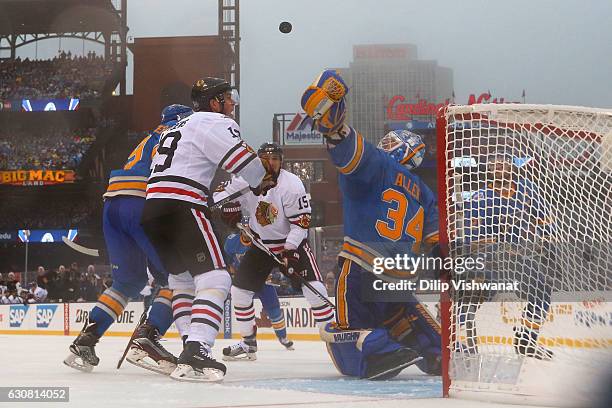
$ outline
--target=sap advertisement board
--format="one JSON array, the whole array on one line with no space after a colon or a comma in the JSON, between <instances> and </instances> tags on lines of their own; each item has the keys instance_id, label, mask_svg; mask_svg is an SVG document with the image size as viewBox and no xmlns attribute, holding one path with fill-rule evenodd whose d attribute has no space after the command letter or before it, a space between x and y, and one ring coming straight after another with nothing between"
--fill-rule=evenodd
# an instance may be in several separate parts
<instances>
[{"instance_id":1,"label":"sap advertisement board","mask_svg":"<svg viewBox=\"0 0 612 408\"><path fill-rule=\"evenodd\" d=\"M551 305L549 314L542 328L543 341L557 337L556 341L561 341L568 345L572 337L572 347L581 348L594 348L593 336L596 329L599 344L612 344L612 303L602 300L577 302L554 301ZM75 336L83 327L95 303L60 303L56 304L0 305L0 334L41 334ZM486 302L479 308L476 319L480 337L493 339L510 344L514 326L520 323L525 303L510 300L502 302ZM280 305L285 318L289 337L298 340L319 340L319 335L308 302L302 297L280 299ZM130 302L118 319L108 330L108 335L129 337L138 323L143 310L143 302ZM271 323L259 300L255 300L256 322L258 326L258 339L275 339ZM423 299L428 311L434 319L439 320L439 312L438 303L431 298ZM234 328L233 338L240 338L236 328L236 320L233 313L231 317L226 315L223 319ZM166 337L178 338L178 332L173 324L168 331ZM218 337L227 337L227 332L232 327L224 327ZM491 322L491 316L496 316L496 322Z\"/></svg>"}]
</instances>

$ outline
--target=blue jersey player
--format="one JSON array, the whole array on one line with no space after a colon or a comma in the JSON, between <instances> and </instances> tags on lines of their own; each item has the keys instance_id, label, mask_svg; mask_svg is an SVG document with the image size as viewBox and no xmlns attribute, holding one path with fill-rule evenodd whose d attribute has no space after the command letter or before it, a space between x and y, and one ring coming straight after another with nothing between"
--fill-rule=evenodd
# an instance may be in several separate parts
<instances>
[{"instance_id":1,"label":"blue jersey player","mask_svg":"<svg viewBox=\"0 0 612 408\"><path fill-rule=\"evenodd\" d=\"M516 159L508 153L498 152L487 158L487 175L486 186L472 195L471 199L464 204L463 216L465 226L462 240L474 255L481 256L487 260L485 271L474 272L486 280L498 281L507 280L517 281L520 285L517 295L527 301L522 314L521 323L514 328L513 346L517 354L539 359L550 360L553 356L553 352L537 344L541 325L546 319L550 307L552 288L545 271L555 268L553 256L549 253L548 238L554 230L554 225L551 221L549 212L535 184L526 177L512 177L521 172ZM461 314L465 320L460 322L469 328L479 304L471 294L462 297ZM476 341L468 339L468 347L476 347ZM472 338L477 339L476 333L472 332Z\"/></svg>"},{"instance_id":2,"label":"blue jersey player","mask_svg":"<svg viewBox=\"0 0 612 408\"><path fill-rule=\"evenodd\" d=\"M263 308L270 320L275 333L280 343L289 350L293 350L293 342L288 339L284 315L280 307L279 299L275 288L273 285L266 283L261 290L255 293L255 296L259 298L262 303ZM251 245L251 242L245 237L238 233L232 233L226 239L224 245L224 251L228 258L230 271L233 275L238 267L242 258ZM248 354L243 354L243 359L254 360L254 352L252 357ZM238 312L236 318L240 319ZM226 355L223 359L227 360Z\"/></svg>"},{"instance_id":3,"label":"blue jersey player","mask_svg":"<svg viewBox=\"0 0 612 408\"><path fill-rule=\"evenodd\" d=\"M419 135L404 131L394 131L385 136L377 148L366 142L363 136L344 123L346 84L335 71L329 70L323 72L306 91L302 99L302 106L308 115L315 119L315 127L326 136L330 157L340 173L339 182L343 197L344 227L345 240L339 258L341 270L336 287L336 307L337 325L327 325L322 335L334 364L342 374L371 379L386 379L394 377L404 368L415 363L426 373L440 374L441 346L439 326L415 297L406 302L385 302L367 301L361 296L365 277L372 276L374 259L383 257L416 256L438 242L438 215L435 197L431 191L410 169L420 165L425 147ZM405 271L388 269L383 272L383 279L391 281L406 277Z\"/></svg>"},{"instance_id":4,"label":"blue jersey player","mask_svg":"<svg viewBox=\"0 0 612 408\"><path fill-rule=\"evenodd\" d=\"M182 118L192 113L191 107L175 104L165 108L162 113L161 124L147 135L131 153L123 168L111 171L108 188L104 196L103 229L112 270L113 284L100 295L83 329L69 348L71 353L63 362L70 367L89 372L99 363L94 347L109 327L122 313L130 298L136 298L147 283L147 264L160 289L152 304L147 320L138 327L126 359L131 363L162 374L170 374L176 366L176 358L161 346L158 340L167 330L172 322L172 291L167 287L168 275L140 224L141 213L145 202L147 181L150 172L151 160L156 151L162 131L175 123Z\"/></svg>"}]
</instances>

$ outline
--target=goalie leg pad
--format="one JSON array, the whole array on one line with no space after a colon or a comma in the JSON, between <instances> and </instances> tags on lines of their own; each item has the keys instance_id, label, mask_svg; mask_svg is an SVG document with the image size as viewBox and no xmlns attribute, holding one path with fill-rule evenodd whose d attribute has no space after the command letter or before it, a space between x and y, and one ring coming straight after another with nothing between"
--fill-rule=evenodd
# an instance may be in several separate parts
<instances>
[{"instance_id":1,"label":"goalie leg pad","mask_svg":"<svg viewBox=\"0 0 612 408\"><path fill-rule=\"evenodd\" d=\"M364 378L379 379L383 378L373 378L388 372L397 371L396 375L404 368L420 360L416 352L409 353L411 357L406 361L395 358L382 359L386 362L380 363L381 358L391 355L401 350L408 350L407 348L391 339L387 330L382 328L371 330L341 330L334 324L328 324L320 330L321 336L326 343L328 352L334 364L339 372L344 375ZM402 351L402 355L408 353Z\"/></svg>"}]
</instances>

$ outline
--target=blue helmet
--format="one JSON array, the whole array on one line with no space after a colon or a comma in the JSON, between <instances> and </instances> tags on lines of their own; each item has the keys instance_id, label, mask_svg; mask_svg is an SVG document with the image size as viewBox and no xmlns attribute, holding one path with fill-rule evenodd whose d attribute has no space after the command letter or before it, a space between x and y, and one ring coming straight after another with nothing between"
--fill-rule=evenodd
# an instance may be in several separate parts
<instances>
[{"instance_id":1,"label":"blue helmet","mask_svg":"<svg viewBox=\"0 0 612 408\"><path fill-rule=\"evenodd\" d=\"M178 104L167 105L162 111L161 116L161 124L167 124L173 121L178 121L192 114L193 112L192 108L184 105Z\"/></svg>"},{"instance_id":2,"label":"blue helmet","mask_svg":"<svg viewBox=\"0 0 612 408\"><path fill-rule=\"evenodd\" d=\"M406 130L393 130L385 135L378 144L377 148L384 151L396 160L399 164L403 165L409 169L415 169L422 163L425 153L425 145L420 135L411 132Z\"/></svg>"}]
</instances>

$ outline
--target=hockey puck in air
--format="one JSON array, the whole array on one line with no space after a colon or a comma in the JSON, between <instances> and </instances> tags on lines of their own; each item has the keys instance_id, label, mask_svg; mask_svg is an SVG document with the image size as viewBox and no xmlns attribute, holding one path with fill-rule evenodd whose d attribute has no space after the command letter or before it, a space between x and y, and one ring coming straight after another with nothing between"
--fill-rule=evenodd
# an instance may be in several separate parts
<instances>
[{"instance_id":1,"label":"hockey puck in air","mask_svg":"<svg viewBox=\"0 0 612 408\"><path fill-rule=\"evenodd\" d=\"M291 32L292 30L292 24L286 21L284 21L280 23L279 27L279 31L282 33L286 34Z\"/></svg>"}]
</instances>

